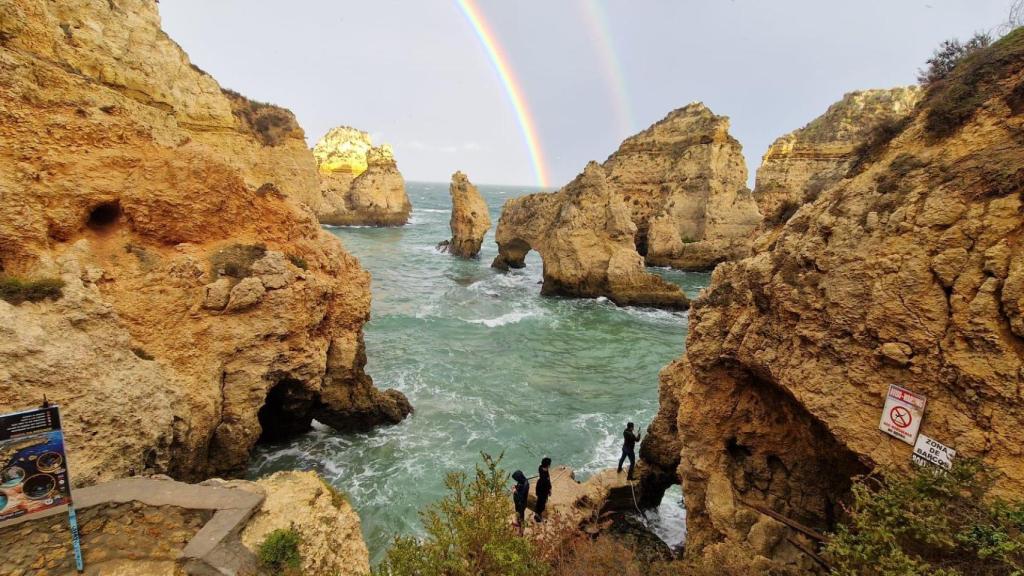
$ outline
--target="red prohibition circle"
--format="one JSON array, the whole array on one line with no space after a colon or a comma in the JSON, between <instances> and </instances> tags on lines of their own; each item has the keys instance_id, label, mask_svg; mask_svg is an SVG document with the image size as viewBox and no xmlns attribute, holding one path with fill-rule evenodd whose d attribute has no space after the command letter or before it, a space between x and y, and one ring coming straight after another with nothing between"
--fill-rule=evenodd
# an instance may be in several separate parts
<instances>
[{"instance_id":1,"label":"red prohibition circle","mask_svg":"<svg viewBox=\"0 0 1024 576\"><path fill-rule=\"evenodd\" d=\"M909 427L913 420L911 412L903 406L894 406L890 412L890 419L894 425L900 428L905 428Z\"/></svg>"}]
</instances>

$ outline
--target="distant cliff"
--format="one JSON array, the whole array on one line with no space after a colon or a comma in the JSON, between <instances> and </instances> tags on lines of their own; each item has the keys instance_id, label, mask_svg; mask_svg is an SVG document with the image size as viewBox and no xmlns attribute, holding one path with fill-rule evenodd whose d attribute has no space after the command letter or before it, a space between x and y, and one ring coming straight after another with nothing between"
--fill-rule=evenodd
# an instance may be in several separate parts
<instances>
[{"instance_id":1,"label":"distant cliff","mask_svg":"<svg viewBox=\"0 0 1024 576\"><path fill-rule=\"evenodd\" d=\"M322 231L304 204L319 195L316 165L290 112L224 91L215 80L191 64L183 51L162 32L156 3L146 0L36 2L28 0L2 0L0 6L0 121L0 282L13 290L41 278L63 289L22 303L0 301L0 413L37 405L44 396L61 405L75 481L85 483L137 473L163 472L190 479L243 471L257 441L282 438L308 430L314 417L341 430L399 421L411 408L399 392L377 390L366 373L362 329L370 314L369 276L337 240Z\"/></svg>"},{"instance_id":2,"label":"distant cliff","mask_svg":"<svg viewBox=\"0 0 1024 576\"><path fill-rule=\"evenodd\" d=\"M404 180L398 169L391 148L386 145L374 147L369 134L349 127L332 128L312 149L319 169L322 196L314 209L321 224L344 225L399 226L406 223L412 208L405 190Z\"/></svg>"}]
</instances>

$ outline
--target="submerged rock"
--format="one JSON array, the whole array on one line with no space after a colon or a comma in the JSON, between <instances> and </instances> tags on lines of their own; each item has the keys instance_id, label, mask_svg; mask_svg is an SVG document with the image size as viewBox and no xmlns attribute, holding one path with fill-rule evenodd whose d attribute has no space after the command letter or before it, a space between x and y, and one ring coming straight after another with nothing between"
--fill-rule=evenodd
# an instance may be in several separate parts
<instances>
[{"instance_id":1,"label":"submerged rock","mask_svg":"<svg viewBox=\"0 0 1024 576\"><path fill-rule=\"evenodd\" d=\"M947 81L933 84L902 129L881 142L856 173L825 188L785 222L767 250L744 260L719 266L692 311L685 356L662 371L661 409L641 452L655 455L651 467L678 466L660 473L682 482L687 511L687 554L699 554L708 546L723 540L747 544L759 555L813 568L812 562L789 540L803 537L763 512L768 509L820 532L834 528L855 476L877 468L908 470L912 447L878 430L888 386L898 384L928 398L920 432L957 450L957 457L981 457L993 470L994 493L1016 499L1024 497L1024 455L1019 448L1024 409L1024 332L1022 328L1024 255L1020 242L1024 228L1024 149L1019 135L1024 129L1019 103L1024 30L1017 30L994 45L1001 58L965 59ZM792 181L812 182L813 173ZM973 100L960 100L967 89Z\"/></svg>"},{"instance_id":2,"label":"submerged rock","mask_svg":"<svg viewBox=\"0 0 1024 576\"><path fill-rule=\"evenodd\" d=\"M636 305L685 310L690 303L680 288L645 270L643 259L636 251L634 240L636 229L621 198L608 183L602 168L592 161L576 179L558 192L533 194L506 201L496 232L499 253L491 265L498 269L523 268L526 254L534 248L544 260L542 294L590 298L605 297L619 305Z\"/></svg>"},{"instance_id":3,"label":"submerged rock","mask_svg":"<svg viewBox=\"0 0 1024 576\"><path fill-rule=\"evenodd\" d=\"M746 184L747 172L741 146L729 133L729 118L713 114L703 103L694 103L674 111L647 129L625 140L603 165L611 185L621 195L637 228L636 244L648 265L665 266L689 270L708 270L720 262L747 256L750 248L750 235L762 218Z\"/></svg>"},{"instance_id":4,"label":"submerged rock","mask_svg":"<svg viewBox=\"0 0 1024 576\"><path fill-rule=\"evenodd\" d=\"M331 130L317 143L313 150L319 169L322 199L314 209L320 222L324 224L339 225L400 226L406 224L412 208L406 193L404 180L398 169L390 146L385 145L374 147L367 133L348 127L339 127Z\"/></svg>"},{"instance_id":5,"label":"submerged rock","mask_svg":"<svg viewBox=\"0 0 1024 576\"><path fill-rule=\"evenodd\" d=\"M450 220L450 226L452 233L452 239L438 246L454 255L469 258L477 257L479 253L484 237L491 225L488 206L477 189L462 172L456 172L452 177L450 188L452 204L452 212Z\"/></svg>"},{"instance_id":6,"label":"submerged rock","mask_svg":"<svg viewBox=\"0 0 1024 576\"><path fill-rule=\"evenodd\" d=\"M5 276L59 278L64 282L61 299L15 305L0 301L0 413L35 406L44 396L61 405L74 480L81 485L140 472L162 472L189 479L242 471L257 440L307 431L314 417L343 429L399 421L411 409L400 393L378 391L364 371L363 326L369 316L369 275L336 239L320 230L312 214L298 203L318 195L315 163L290 112L223 91L213 78L191 65L185 53L161 31L156 2L119 0L116 6L82 0L47 3L7 0L0 23L0 115L16 120L0 124L0 268Z\"/></svg>"}]
</instances>

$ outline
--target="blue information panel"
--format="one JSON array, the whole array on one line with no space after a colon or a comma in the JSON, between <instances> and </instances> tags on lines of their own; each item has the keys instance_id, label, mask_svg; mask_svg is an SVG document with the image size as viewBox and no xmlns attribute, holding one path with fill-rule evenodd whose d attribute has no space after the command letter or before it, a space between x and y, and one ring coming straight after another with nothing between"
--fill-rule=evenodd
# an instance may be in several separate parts
<instances>
[{"instance_id":1,"label":"blue information panel","mask_svg":"<svg viewBox=\"0 0 1024 576\"><path fill-rule=\"evenodd\" d=\"M82 568L78 529L72 505L70 482L58 406L47 406L41 408L0 416L0 527L18 520L34 516L55 508L68 507L77 567Z\"/></svg>"}]
</instances>

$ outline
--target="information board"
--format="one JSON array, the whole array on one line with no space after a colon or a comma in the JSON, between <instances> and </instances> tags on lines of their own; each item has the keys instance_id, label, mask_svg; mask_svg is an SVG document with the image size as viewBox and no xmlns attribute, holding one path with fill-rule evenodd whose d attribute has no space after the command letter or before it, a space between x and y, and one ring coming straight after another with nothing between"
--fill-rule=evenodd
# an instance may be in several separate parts
<instances>
[{"instance_id":1,"label":"information board","mask_svg":"<svg viewBox=\"0 0 1024 576\"><path fill-rule=\"evenodd\" d=\"M20 518L34 516L51 509L67 506L71 502L70 485L58 407L51 406L0 416L0 527Z\"/></svg>"}]
</instances>

